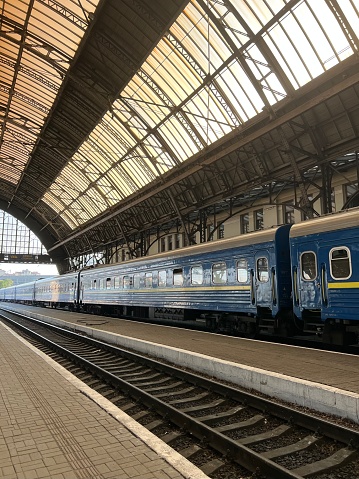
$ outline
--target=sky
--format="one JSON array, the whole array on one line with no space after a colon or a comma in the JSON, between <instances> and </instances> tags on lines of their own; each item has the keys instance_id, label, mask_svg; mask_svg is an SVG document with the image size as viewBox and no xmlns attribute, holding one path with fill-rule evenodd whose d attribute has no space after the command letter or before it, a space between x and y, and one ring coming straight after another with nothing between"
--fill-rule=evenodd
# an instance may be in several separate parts
<instances>
[{"instance_id":1,"label":"sky","mask_svg":"<svg viewBox=\"0 0 359 479\"><path fill-rule=\"evenodd\" d=\"M0 270L3 270L8 273L13 273L20 272L24 270L28 270L32 272L37 272L44 275L58 275L58 271L56 265L49 265L24 263L20 264L12 263L0 263Z\"/></svg>"}]
</instances>

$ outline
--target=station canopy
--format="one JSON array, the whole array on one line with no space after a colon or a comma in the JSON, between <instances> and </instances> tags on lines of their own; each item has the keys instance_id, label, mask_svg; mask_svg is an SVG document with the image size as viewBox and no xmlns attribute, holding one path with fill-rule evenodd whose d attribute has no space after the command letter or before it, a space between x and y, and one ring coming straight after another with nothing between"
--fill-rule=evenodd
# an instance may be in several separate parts
<instances>
[{"instance_id":1,"label":"station canopy","mask_svg":"<svg viewBox=\"0 0 359 479\"><path fill-rule=\"evenodd\" d=\"M217 159L221 159L220 148L227 154L227 148L244 136L247 128L265 117L267 126L281 115L281 104L301 108L299 91L307 93L314 89L318 78L330 79L335 87L334 72L343 81L352 78L341 90L356 87L358 79L353 77L358 70L359 0L143 0L0 0L0 205L43 234L49 247L107 215L121 214L121 209L129 208L155 185L167 190L186 169L205 161L209 152L216 150ZM194 197L181 202L174 193L170 196L175 216L191 203L197 208L199 199ZM328 111L326 121L332 122L336 112ZM219 185L213 185L213 197L218 193ZM328 92L318 84L318 94ZM239 170L248 168L237 160ZM267 151L276 145L267 143ZM247 161L257 152L252 150ZM351 139L358 138L358 130Z\"/></svg>"}]
</instances>

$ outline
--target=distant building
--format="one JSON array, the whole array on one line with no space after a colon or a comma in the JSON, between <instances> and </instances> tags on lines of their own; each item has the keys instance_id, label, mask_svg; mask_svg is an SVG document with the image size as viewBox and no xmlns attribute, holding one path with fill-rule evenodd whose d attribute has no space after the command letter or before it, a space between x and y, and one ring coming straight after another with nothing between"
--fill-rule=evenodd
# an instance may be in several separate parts
<instances>
[{"instance_id":1,"label":"distant building","mask_svg":"<svg viewBox=\"0 0 359 479\"><path fill-rule=\"evenodd\" d=\"M44 278L52 277L54 275L41 275L40 273L36 272L32 272L29 270L24 270L20 272L10 273L5 272L4 270L0 269L0 279L9 279L13 281L13 285L18 285L26 283L31 282Z\"/></svg>"}]
</instances>

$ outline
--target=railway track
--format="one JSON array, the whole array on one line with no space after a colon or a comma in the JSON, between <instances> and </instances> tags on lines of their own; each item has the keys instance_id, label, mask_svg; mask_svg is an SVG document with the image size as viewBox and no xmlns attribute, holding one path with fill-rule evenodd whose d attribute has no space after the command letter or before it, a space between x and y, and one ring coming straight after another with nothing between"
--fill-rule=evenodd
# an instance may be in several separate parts
<instances>
[{"instance_id":1,"label":"railway track","mask_svg":"<svg viewBox=\"0 0 359 479\"><path fill-rule=\"evenodd\" d=\"M305 477L313 477L319 479L355 478L359 469L359 432L244 392L229 386L90 338L15 313L1 312L1 318L18 329L37 346L146 427L200 468L212 479L243 478L297 479Z\"/></svg>"}]
</instances>

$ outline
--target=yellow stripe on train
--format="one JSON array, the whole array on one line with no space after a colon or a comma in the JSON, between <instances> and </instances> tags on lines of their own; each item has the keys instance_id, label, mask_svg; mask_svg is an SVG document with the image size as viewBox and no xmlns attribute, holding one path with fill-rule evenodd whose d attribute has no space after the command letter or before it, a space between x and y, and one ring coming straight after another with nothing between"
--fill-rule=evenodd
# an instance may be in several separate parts
<instances>
[{"instance_id":1,"label":"yellow stripe on train","mask_svg":"<svg viewBox=\"0 0 359 479\"><path fill-rule=\"evenodd\" d=\"M328 283L328 288L331 289L342 289L359 288L359 282L338 282L336 283Z\"/></svg>"}]
</instances>

